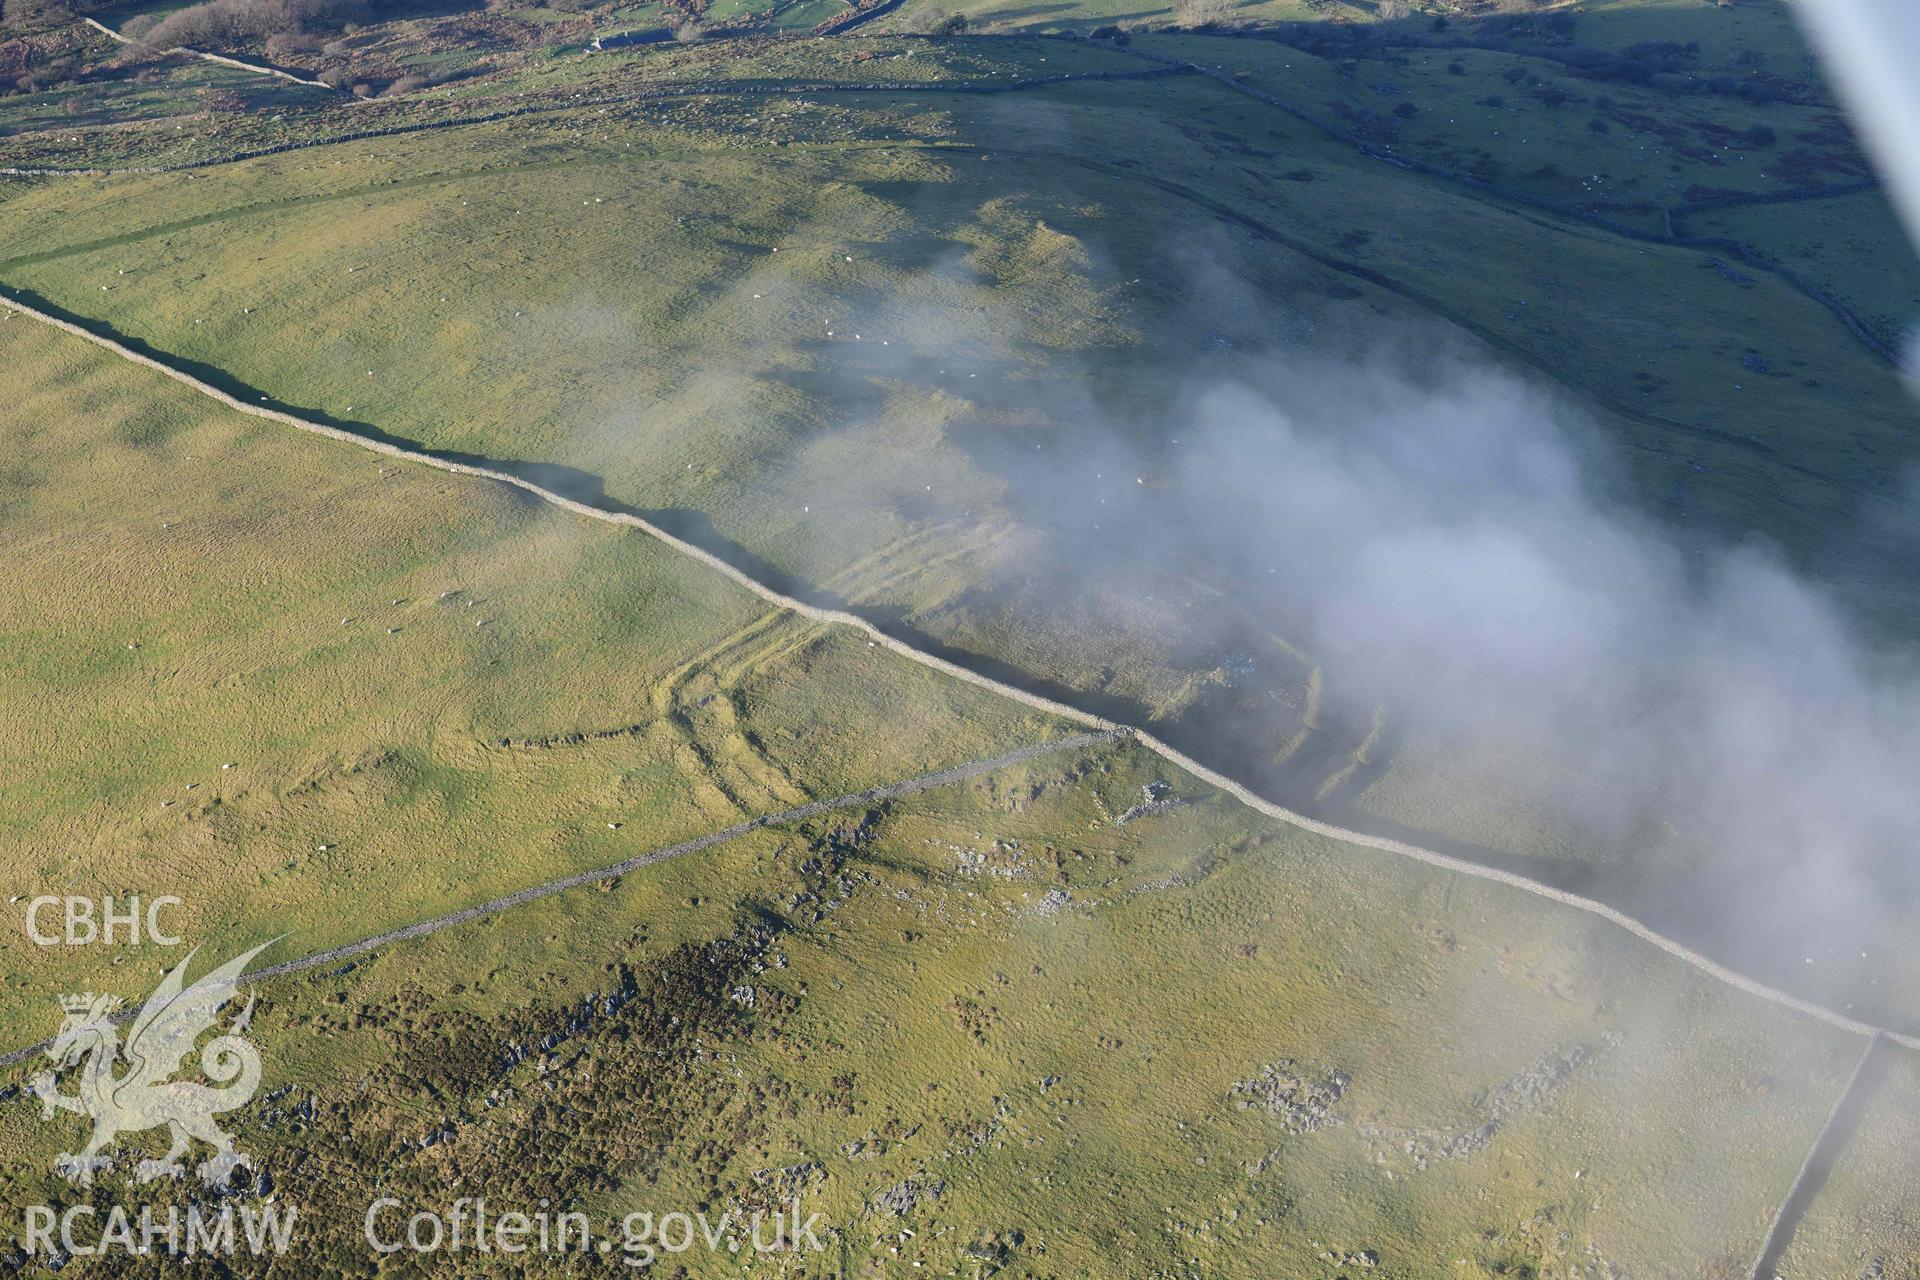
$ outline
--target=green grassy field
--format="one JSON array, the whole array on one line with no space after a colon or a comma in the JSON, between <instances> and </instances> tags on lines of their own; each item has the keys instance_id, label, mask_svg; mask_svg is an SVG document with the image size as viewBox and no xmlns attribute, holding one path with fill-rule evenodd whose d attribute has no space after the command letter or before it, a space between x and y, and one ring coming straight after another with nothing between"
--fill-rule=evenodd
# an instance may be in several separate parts
<instances>
[{"instance_id":1,"label":"green grassy field","mask_svg":"<svg viewBox=\"0 0 1920 1280\"><path fill-rule=\"evenodd\" d=\"M1510 1274L1515 1267L1731 1268L1747 1255L1850 1065L1856 1043L1745 999L1594 922L1522 896L1271 826L1131 747L1111 747L735 843L267 988L258 1030L272 1069L241 1135L310 1224L305 1254L366 1274L356 1197L485 1189L498 1205L547 1194L605 1217L663 1205L752 1205L779 1168L833 1226L830 1274L898 1261L1006 1274L1323 1271L1365 1255L1387 1275ZM272 958L294 956L791 803L1057 734L1059 726L776 614L645 539L531 506L511 493L245 419L66 336L6 320L11 393L6 661L11 671L5 757L8 838L37 884L183 895L185 933L219 951L290 932ZM137 996L178 953L155 948L48 955L8 943L5 1023L22 1042L44 1031L46 991L90 984ZM0 1112L0 1152L17 1202L67 1202L47 1168L66 1138L17 1105ZM643 993L629 1010L577 1022L583 998L619 989ZM558 1030L560 1043L511 1068L500 1055ZM1172 807L1131 817L1151 783ZM289 1129L286 1099L311 1095L311 1114Z\"/></svg>"},{"instance_id":2,"label":"green grassy field","mask_svg":"<svg viewBox=\"0 0 1920 1280\"><path fill-rule=\"evenodd\" d=\"M1860 181L1871 172L1831 103L1747 102L1737 97L1707 94L1678 97L1638 85L1591 80L1550 59L1475 48L1393 48L1390 58L1334 60L1274 41L1195 36L1141 36L1137 48L1222 66L1244 82L1288 100L1326 123L1400 155L1574 205L1651 203L1657 208L1684 205L1693 191L1774 193L1800 186ZM1773 141L1762 144L1749 136L1758 128L1772 129ZM1634 211L1622 211L1619 221L1638 226Z\"/></svg>"},{"instance_id":3,"label":"green grassy field","mask_svg":"<svg viewBox=\"0 0 1920 1280\"><path fill-rule=\"evenodd\" d=\"M766 38L687 45L632 46L549 60L515 73L431 91L431 98L482 98L513 94L536 94L562 88L590 88L601 93L640 85L669 87L681 82L781 85L951 82L1000 83L1046 76L1141 69L1137 61L1123 53L1088 44L1035 37L956 38L937 41L919 38L877 36L856 41Z\"/></svg>"},{"instance_id":4,"label":"green grassy field","mask_svg":"<svg viewBox=\"0 0 1920 1280\"><path fill-rule=\"evenodd\" d=\"M1241 82L1285 100L1327 125L1377 148L1510 190L1579 207L1642 234L1732 238L1799 272L1842 300L1888 349L1899 349L1920 310L1915 295L1920 266L1886 199L1876 192L1810 201L1721 209L1710 202L1745 195L1770 196L1859 182L1872 176L1843 116L1829 100L1750 102L1726 94L1673 95L1625 82L1594 81L1551 59L1477 48L1389 48L1373 58L1334 60L1282 43L1255 39L1145 36L1134 47L1228 69ZM1662 210L1680 215L1670 226Z\"/></svg>"},{"instance_id":5,"label":"green grassy field","mask_svg":"<svg viewBox=\"0 0 1920 1280\"><path fill-rule=\"evenodd\" d=\"M1732 6L1677 3L1673 0L1606 0L1599 4L1561 4L1550 7L1578 11L1573 39L1617 52L1645 42L1668 42L1699 45L1702 65L1710 69L1727 70L1752 66L1788 80L1808 75L1807 46L1790 0L1747 0Z\"/></svg>"},{"instance_id":6,"label":"green grassy field","mask_svg":"<svg viewBox=\"0 0 1920 1280\"><path fill-rule=\"evenodd\" d=\"M1160 729L1286 797L1335 799L1428 836L1598 869L1628 907L1657 908L1659 880L1556 831L1541 797L1575 762L1520 759L1444 807L1426 801L1455 768L1412 749L1375 761L1367 690L1322 687L1324 665L1257 581L1142 551L1111 569L1084 569L1177 470L1177 389L1198 371L1229 379L1271 351L1345 361L1410 332L1508 363L1575 399L1622 455L1639 501L1688 540L1767 538L1855 604L1884 634L1912 634L1916 587L1897 539L1835 541L1896 496L1913 455L1911 407L1895 374L1825 309L1773 274L1717 268L1711 253L1633 240L1380 164L1295 118L1202 76L1070 83L1012 95L779 93L778 82L836 74L805 42L748 56L749 92L568 106L565 94L638 92L706 54L685 51L563 63L519 84L554 110L497 124L348 143L181 174L38 186L0 206L11 236L0 279L287 403L449 452L575 468L578 491L645 510L768 576L824 589L941 644ZM1203 63L1281 47L1186 36L1156 43ZM1249 305L1194 305L1195 272L1240 282ZM1037 70L1048 43L1023 40L1001 52L995 76ZM967 39L951 46L970 77L1000 45ZM1105 69L1118 55L1083 50L1069 66ZM938 60L946 46L922 41L911 62Z\"/></svg>"},{"instance_id":7,"label":"green grassy field","mask_svg":"<svg viewBox=\"0 0 1920 1280\"><path fill-rule=\"evenodd\" d=\"M1920 1076L1911 1057L1899 1054L1860 1120L1851 1142L1811 1205L1782 1264L1785 1275L1881 1276L1889 1280L1906 1280L1920 1273L1920 1221L1911 1192L1916 1176L1916 1117L1920 1115Z\"/></svg>"},{"instance_id":8,"label":"green grassy field","mask_svg":"<svg viewBox=\"0 0 1920 1280\"><path fill-rule=\"evenodd\" d=\"M0 695L0 830L14 875L46 892L177 893L190 936L289 937L290 952L313 952L756 816L1060 736L1062 726L870 647L864 639L784 615L644 537L539 507L500 487L379 459L214 408L194 393L17 317L0 323L6 356L8 470L0 539L9 568L1 594L0 658L11 675ZM0 1024L20 1039L47 988L133 982L157 960L91 948L42 948L8 933Z\"/></svg>"},{"instance_id":9,"label":"green grassy field","mask_svg":"<svg viewBox=\"0 0 1920 1280\"><path fill-rule=\"evenodd\" d=\"M1869 194L1807 204L1711 210L1692 215L1687 222L1690 234L1728 237L1759 245L1783 264L1814 279L1848 305L1889 347L1902 351L1911 340L1920 307L1920 273L1900 223L1882 197Z\"/></svg>"},{"instance_id":10,"label":"green grassy field","mask_svg":"<svg viewBox=\"0 0 1920 1280\"><path fill-rule=\"evenodd\" d=\"M604 1219L637 1210L765 1204L787 1186L832 1225L829 1254L765 1267L784 1275L975 1274L1349 1275L1363 1254L1385 1276L1738 1274L1852 1063L1859 1044L1744 1000L1601 927L1528 899L1269 827L1128 747L1031 765L873 811L759 834L701 855L393 949L351 971L274 982L258 1015L271 1102L248 1113L241 1142L270 1162L279 1202L304 1206L306 1264L368 1274L358 1223L375 1192L424 1206L485 1193L497 1212L544 1197ZM42 1171L63 1136L10 1107L0 1117L10 1196L65 1198ZM1172 782L1175 809L1123 823L1117 818L1151 781ZM586 994L637 991L625 1009L577 1021ZM679 1257L693 1275L739 1274L697 1252ZM538 1044L573 1028L511 1067L507 1047ZM441 1257L435 1274L463 1273L482 1264ZM284 1113L311 1095L310 1118L289 1128Z\"/></svg>"},{"instance_id":11,"label":"green grassy field","mask_svg":"<svg viewBox=\"0 0 1920 1280\"><path fill-rule=\"evenodd\" d=\"M1040 34L1167 21L1170 8L946 2L991 36L909 37L931 6L912 0L850 39L755 38L580 55L581 22L552 9L376 23L350 36L365 66L426 67L475 23L453 65L503 69L375 104L252 80L247 111L206 109L226 73L186 66L116 88L0 98L0 164L212 164L183 172L0 181L0 287L121 336L237 393L641 513L782 587L840 601L977 667L1144 725L1279 798L1521 867L1666 922L1690 870L1635 838L1597 846L1558 805L1594 762L1425 731L1344 669L1255 565L1142 534L1244 476L1199 474L1180 451L1199 388L1308 369L1372 377L1384 350L1496 369L1598 439L1619 497L1685 554L1756 539L1843 599L1874 635L1910 644L1920 613L1910 548L1914 407L1893 369L1794 281L1710 249L1659 243L1666 207L1859 177L1862 161L1817 82L1780 103L1579 78L1566 49L1696 41L1698 74L1794 80L1808 72L1787 4L1633 0L1534 7L1574 30L1525 52L1414 43L1483 29L1422 14L1374 56L1322 57L1277 41L1140 29L1123 49ZM498 1261L369 1257L357 1228L371 1196L630 1209L753 1208L797 1192L832 1224L821 1258L675 1257L691 1276L1742 1277L1862 1045L1720 985L1584 913L1267 822L1129 744L1106 744L894 802L784 826L265 987L256 1022L269 1086L240 1129L314 1232L288 1275L496 1274ZM180 894L183 931L222 956L284 934L268 962L308 954L796 805L1064 736L1073 727L786 613L651 540L476 482L245 417L73 338L0 312L0 863L32 893ZM1836 297L1893 346L1920 312L1920 267L1878 194L1688 213L1687 234L1738 239ZM1783 1276L1917 1278L1910 1055L1902 1056L1800 1231ZM1912 1019L1920 959L1910 916L1810 969L1786 926L1695 913L1687 942L1861 1017ZM17 931L0 942L0 1051L50 1033L55 990L148 991L175 951L35 948ZM76 1198L50 1167L79 1138L18 1095L0 1103L0 1211ZM1605 212L1638 237L1385 161L1206 74L1158 74L1143 53L1220 71L1395 154ZM1270 0L1236 16L1375 27L1374 4ZM478 55L500 25L553 21L552 44ZM649 8L589 15L600 31L659 21ZM185 1203L190 1183L110 1193ZM134 1274L151 1262L93 1260L87 1274Z\"/></svg>"},{"instance_id":12,"label":"green grassy field","mask_svg":"<svg viewBox=\"0 0 1920 1280\"><path fill-rule=\"evenodd\" d=\"M261 76L182 57L159 65L160 74L151 80L130 78L68 84L40 93L0 98L0 137L36 132L71 133L103 127L123 127L130 121L162 121L184 133L187 127L181 117L194 120L194 129L201 128L210 98L224 110L270 111L291 103L312 104L323 92L290 85L264 85Z\"/></svg>"}]
</instances>

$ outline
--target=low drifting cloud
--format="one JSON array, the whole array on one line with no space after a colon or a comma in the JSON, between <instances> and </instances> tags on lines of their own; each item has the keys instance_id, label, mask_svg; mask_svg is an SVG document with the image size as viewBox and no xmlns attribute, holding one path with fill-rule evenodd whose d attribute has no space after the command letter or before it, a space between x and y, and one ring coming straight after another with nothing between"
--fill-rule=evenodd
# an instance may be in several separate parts
<instances>
[{"instance_id":1,"label":"low drifting cloud","mask_svg":"<svg viewBox=\"0 0 1920 1280\"><path fill-rule=\"evenodd\" d=\"M1700 545L1638 512L1605 449L1572 411L1509 375L1459 358L1380 358L1347 366L1283 359L1263 369L1258 384L1212 385L1194 393L1178 451L1167 531L1270 588L1302 618L1308 641L1347 687L1367 690L1428 741L1497 744L1504 758L1542 766L1508 771L1465 802L1489 810L1546 805L1600 870L1594 883L1702 936L1735 943L1764 964L1829 964L1863 983L1880 940L1896 937L1920 898L1920 682L1912 657L1866 643L1837 604L1764 545Z\"/></svg>"}]
</instances>

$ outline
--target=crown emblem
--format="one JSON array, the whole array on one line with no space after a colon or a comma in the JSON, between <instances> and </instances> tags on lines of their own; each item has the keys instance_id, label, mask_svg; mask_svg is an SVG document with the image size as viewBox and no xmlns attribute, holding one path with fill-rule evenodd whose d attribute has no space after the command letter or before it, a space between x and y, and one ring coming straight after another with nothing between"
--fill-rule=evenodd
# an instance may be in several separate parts
<instances>
[{"instance_id":1,"label":"crown emblem","mask_svg":"<svg viewBox=\"0 0 1920 1280\"><path fill-rule=\"evenodd\" d=\"M89 992L75 995L60 996L60 1003L63 1009L70 1013L107 1012L119 1004L118 997Z\"/></svg>"}]
</instances>

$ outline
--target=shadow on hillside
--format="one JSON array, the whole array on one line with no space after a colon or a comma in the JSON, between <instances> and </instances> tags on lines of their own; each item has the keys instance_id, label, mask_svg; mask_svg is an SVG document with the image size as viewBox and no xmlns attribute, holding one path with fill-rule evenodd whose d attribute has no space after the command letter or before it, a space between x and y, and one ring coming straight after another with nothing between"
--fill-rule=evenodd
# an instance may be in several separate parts
<instances>
[{"instance_id":1,"label":"shadow on hillside","mask_svg":"<svg viewBox=\"0 0 1920 1280\"><path fill-rule=\"evenodd\" d=\"M1351 802L1391 766L1400 742L1391 724L1356 765L1341 733L1324 734L1285 761L1273 761L1264 723L1249 717L1243 705L1202 701L1178 718L1155 722L1152 709L1136 699L1044 679L994 657L951 645L912 623L904 609L857 604L787 571L718 531L705 512L685 507L643 508L609 497L601 475L566 465L434 448L360 420L342 418L267 395L219 367L166 352L103 321L70 312L30 289L12 290L20 301L213 387L247 405L277 411L370 441L438 460L503 473L606 513L638 517L712 554L775 591L814 606L851 613L910 646L1000 682L1120 723L1150 728L1155 735L1287 808L1330 821L1350 820L1368 830L1526 876L1572 892L1592 894L1603 885L1595 867L1563 859L1521 856L1360 815ZM1341 774L1339 786L1328 789L1327 779ZM514 489L527 502L538 502L536 496Z\"/></svg>"},{"instance_id":2,"label":"shadow on hillside","mask_svg":"<svg viewBox=\"0 0 1920 1280\"><path fill-rule=\"evenodd\" d=\"M1256 727L1249 738L1244 719L1205 709L1173 721L1152 724L1152 710L1135 699L1048 681L993 657L951 645L914 625L902 609L859 605L788 572L718 532L706 513L688 508L640 508L608 497L602 477L576 467L437 449L358 420L345 419L271 397L217 367L164 352L101 321L72 313L30 290L16 289L13 294L25 303L208 384L243 403L281 412L374 442L435 459L505 473L569 499L609 513L636 516L712 554L766 586L810 605L852 613L910 646L1000 682L1123 724L1145 726L1178 749L1213 765L1281 805L1328 821L1340 821L1347 799L1359 793L1392 762L1395 746L1389 734L1330 796L1317 795L1341 762L1332 736L1286 762L1239 770L1222 767L1223 756L1264 762ZM1408 839L1451 855L1502 868L1579 893L1590 890L1590 869L1569 861L1520 856L1398 828L1378 833ZM514 490L529 503L535 496ZM1383 825L1369 818L1369 829Z\"/></svg>"},{"instance_id":3,"label":"shadow on hillside","mask_svg":"<svg viewBox=\"0 0 1920 1280\"><path fill-rule=\"evenodd\" d=\"M1180 749L1290 808L1534 879L1564 890L1609 900L1666 932L1729 959L1728 922L1694 918L1685 906L1644 887L1617 882L1606 864L1516 854L1443 837L1358 812L1354 801L1391 766L1399 745L1391 731L1357 762L1340 758L1340 734L1324 734L1284 761L1274 762L1271 722L1249 717L1234 705L1201 706L1171 722L1153 723L1151 708L1134 699L1045 680L994 657L955 647L915 625L904 609L855 605L776 566L718 531L706 513L688 508L641 509L610 499L602 477L582 469L523 459L489 457L428 448L364 422L337 419L267 397L214 366L174 358L101 323L63 312L42 299L23 293L34 305L190 374L248 404L273 408L375 441L452 462L498 470L604 511L638 516L707 551L764 584L810 604L852 612L905 643L996 680L1119 722L1146 726ZM1497 49L1556 60L1601 88L1609 76L1683 75L1700 57L1670 40L1664 26L1606 59L1583 53L1581 27L1511 26L1495 29L1460 22L1438 30L1425 18L1376 25L1322 23L1210 33L1308 44L1332 58L1394 56L1393 47ZM790 371L781 376L807 396L828 399L849 418L872 416L882 405L867 384ZM1160 19L1165 10L1070 20L1071 6L1041 2L992 15L1010 19L1043 17L1063 30L1083 30L1125 21ZM1394 283L1362 265L1339 261L1333 268L1386 289ZM952 241L930 240L914 248L931 261L947 253ZM1770 448L1731 435L1724 441L1759 454ZM1224 206L1203 205L1222 218L1246 221ZM1723 92L1709 82L1696 90L1665 84L1674 91ZM1772 974L1768 980L1796 986L1793 975ZM1338 776L1339 786L1323 795L1328 778Z\"/></svg>"},{"instance_id":4,"label":"shadow on hillside","mask_svg":"<svg viewBox=\"0 0 1920 1280\"><path fill-rule=\"evenodd\" d=\"M1808 1157L1801 1174L1780 1209L1761 1257L1753 1270L1754 1276L1771 1277L1779 1275L1779 1268L1801 1224L1827 1184L1832 1171L1849 1146L1875 1096L1891 1072L1900 1049L1876 1036L1869 1044L1845 1093L1836 1105L1828 1123ZM1878 1268L1870 1265L1861 1274L1876 1275Z\"/></svg>"}]
</instances>

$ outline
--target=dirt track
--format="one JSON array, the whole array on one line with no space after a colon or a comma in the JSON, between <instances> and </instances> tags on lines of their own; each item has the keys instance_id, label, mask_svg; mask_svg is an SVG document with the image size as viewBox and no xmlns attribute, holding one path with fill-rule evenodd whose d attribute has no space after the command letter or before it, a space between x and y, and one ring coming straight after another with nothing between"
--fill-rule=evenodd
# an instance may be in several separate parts
<instances>
[{"instance_id":1,"label":"dirt track","mask_svg":"<svg viewBox=\"0 0 1920 1280\"><path fill-rule=\"evenodd\" d=\"M280 69L180 46L163 52L187 56L251 73L274 77L293 83L337 92L336 87L317 80L309 80ZM134 41L91 17L83 16L81 21L118 43L132 45Z\"/></svg>"}]
</instances>

